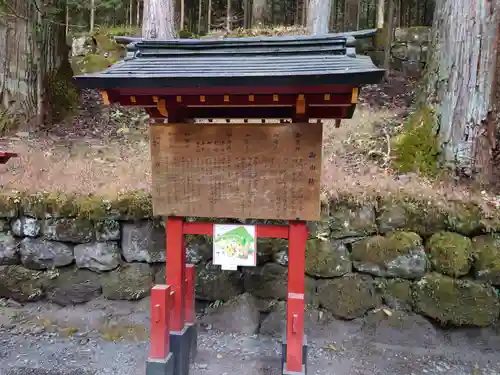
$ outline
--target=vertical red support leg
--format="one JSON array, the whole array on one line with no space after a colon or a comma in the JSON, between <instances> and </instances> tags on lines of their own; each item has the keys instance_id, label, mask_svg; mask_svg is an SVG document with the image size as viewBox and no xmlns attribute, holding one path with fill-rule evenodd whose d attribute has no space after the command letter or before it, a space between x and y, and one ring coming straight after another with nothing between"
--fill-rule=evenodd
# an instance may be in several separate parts
<instances>
[{"instance_id":1,"label":"vertical red support leg","mask_svg":"<svg viewBox=\"0 0 500 375\"><path fill-rule=\"evenodd\" d=\"M180 331L184 328L185 320L184 316L185 314L185 267L186 263L185 256L185 251L183 247L183 222L181 217L168 217L166 225L166 284L171 286L173 293L173 304L171 312L170 327L171 331Z\"/></svg>"},{"instance_id":2,"label":"vertical red support leg","mask_svg":"<svg viewBox=\"0 0 500 375\"><path fill-rule=\"evenodd\" d=\"M290 222L289 226L288 277L287 319L286 330L286 350L285 373L305 374L304 348L304 329L305 289L305 252L308 233L307 227L305 222Z\"/></svg>"},{"instance_id":3,"label":"vertical red support leg","mask_svg":"<svg viewBox=\"0 0 500 375\"><path fill-rule=\"evenodd\" d=\"M198 331L196 322L195 303L195 295L196 273L196 267L192 264L187 264L185 272L186 279L185 288L186 286L185 295L185 317L188 333L188 339L190 343L190 354L189 356L190 362L194 362L197 352L197 341Z\"/></svg>"},{"instance_id":4,"label":"vertical red support leg","mask_svg":"<svg viewBox=\"0 0 500 375\"><path fill-rule=\"evenodd\" d=\"M165 359L168 355L170 351L170 341L169 337L170 333L169 324L169 313L170 291L170 287L166 285L156 285L152 288L151 297L151 312L150 335L150 359L161 360Z\"/></svg>"},{"instance_id":5,"label":"vertical red support leg","mask_svg":"<svg viewBox=\"0 0 500 375\"><path fill-rule=\"evenodd\" d=\"M151 312L150 335L150 353L146 368L146 375L174 375L174 359L170 351L170 331L169 327L170 311L170 287L166 285L156 285L152 288L151 297Z\"/></svg>"},{"instance_id":6,"label":"vertical red support leg","mask_svg":"<svg viewBox=\"0 0 500 375\"><path fill-rule=\"evenodd\" d=\"M171 286L173 293L173 306L171 311L170 328L170 341L171 351L174 357L174 375L189 375L189 363L191 351L190 331L189 327L186 323L186 257L184 244L183 221L181 217L168 217L166 225L166 274L167 284Z\"/></svg>"}]
</instances>

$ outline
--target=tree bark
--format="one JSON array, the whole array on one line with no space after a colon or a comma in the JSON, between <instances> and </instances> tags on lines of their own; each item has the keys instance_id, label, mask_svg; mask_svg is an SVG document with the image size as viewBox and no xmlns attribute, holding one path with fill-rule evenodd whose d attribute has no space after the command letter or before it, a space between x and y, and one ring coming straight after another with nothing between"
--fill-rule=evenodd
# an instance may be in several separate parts
<instances>
[{"instance_id":1,"label":"tree bark","mask_svg":"<svg viewBox=\"0 0 500 375\"><path fill-rule=\"evenodd\" d=\"M140 0L137 0L136 3L136 24L139 28L140 24Z\"/></svg>"},{"instance_id":2,"label":"tree bark","mask_svg":"<svg viewBox=\"0 0 500 375\"><path fill-rule=\"evenodd\" d=\"M89 30L91 34L92 33L94 29L95 19L95 0L91 0L90 3L90 26Z\"/></svg>"},{"instance_id":3,"label":"tree bark","mask_svg":"<svg viewBox=\"0 0 500 375\"><path fill-rule=\"evenodd\" d=\"M227 4L226 21L226 31L229 32L231 31L231 0L227 0Z\"/></svg>"},{"instance_id":4,"label":"tree bark","mask_svg":"<svg viewBox=\"0 0 500 375\"><path fill-rule=\"evenodd\" d=\"M210 33L211 29L211 25L212 9L212 0L208 0L207 19L207 33Z\"/></svg>"},{"instance_id":5,"label":"tree bark","mask_svg":"<svg viewBox=\"0 0 500 375\"><path fill-rule=\"evenodd\" d=\"M177 31L176 33L174 13L175 13L173 0L145 0L144 3L143 14L142 37L145 39L173 39L177 37Z\"/></svg>"},{"instance_id":6,"label":"tree bark","mask_svg":"<svg viewBox=\"0 0 500 375\"><path fill-rule=\"evenodd\" d=\"M185 2L184 0L180 0L180 21L179 30L183 30L184 29L185 17Z\"/></svg>"},{"instance_id":7,"label":"tree bark","mask_svg":"<svg viewBox=\"0 0 500 375\"><path fill-rule=\"evenodd\" d=\"M202 0L199 0L198 9L198 17L197 32L199 36L201 33L202 14Z\"/></svg>"},{"instance_id":8,"label":"tree bark","mask_svg":"<svg viewBox=\"0 0 500 375\"><path fill-rule=\"evenodd\" d=\"M498 113L493 112L498 91L497 81L500 67L498 59L499 47L499 30L500 14L499 6L494 0L441 0L436 2L432 40L436 43L432 46L426 69L421 102L437 114L435 132L440 148L443 164L455 170L458 174L476 178L483 182L489 180L492 168L492 152L495 146L495 131L498 125Z\"/></svg>"},{"instance_id":9,"label":"tree bark","mask_svg":"<svg viewBox=\"0 0 500 375\"><path fill-rule=\"evenodd\" d=\"M377 8L376 21L376 28L379 29L383 29L384 25L384 16L385 4L385 0L378 0Z\"/></svg>"},{"instance_id":10,"label":"tree bark","mask_svg":"<svg viewBox=\"0 0 500 375\"><path fill-rule=\"evenodd\" d=\"M65 27L65 10L66 2L62 0L47 0L43 3L23 0L7 0L7 9L0 22L0 50L5 53L0 53L0 66L3 70L0 74L0 106L7 110L10 116L21 124L23 128L30 129L34 125L38 125L56 120L67 114L66 110L75 105L77 99L76 92L72 84L72 71L69 62L69 49L66 42Z\"/></svg>"},{"instance_id":11,"label":"tree bark","mask_svg":"<svg viewBox=\"0 0 500 375\"><path fill-rule=\"evenodd\" d=\"M395 17L394 18L395 8L395 0L389 0L388 18L387 23L386 39L386 43L384 47L384 59L385 79L388 80L390 73L391 51L393 42Z\"/></svg>"},{"instance_id":12,"label":"tree bark","mask_svg":"<svg viewBox=\"0 0 500 375\"><path fill-rule=\"evenodd\" d=\"M313 35L320 34L324 34L328 33L329 29L330 5L330 0L310 0L307 15L307 28L309 33Z\"/></svg>"},{"instance_id":13,"label":"tree bark","mask_svg":"<svg viewBox=\"0 0 500 375\"><path fill-rule=\"evenodd\" d=\"M260 25L265 25L269 17L268 16L267 1L265 0L253 0L252 9L252 27Z\"/></svg>"}]
</instances>

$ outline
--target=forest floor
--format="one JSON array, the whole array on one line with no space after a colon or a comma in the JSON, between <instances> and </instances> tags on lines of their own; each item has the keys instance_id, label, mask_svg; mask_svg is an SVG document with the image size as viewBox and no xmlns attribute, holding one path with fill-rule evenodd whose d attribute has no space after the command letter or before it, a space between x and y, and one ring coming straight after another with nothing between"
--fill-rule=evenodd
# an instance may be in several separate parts
<instances>
[{"instance_id":1,"label":"forest floor","mask_svg":"<svg viewBox=\"0 0 500 375\"><path fill-rule=\"evenodd\" d=\"M149 190L151 174L148 135L148 118L143 111L103 105L99 94L93 91L82 91L80 105L77 115L62 124L52 124L33 132L18 132L0 137L0 148L19 153L20 157L0 166L0 186L3 191L58 191L101 194L110 197L120 191L135 189ZM389 161L392 155L388 149L387 134L394 134L403 123L413 101L416 82L394 72L389 82L363 88L359 104L353 119L343 121L340 128L335 128L333 121L326 121L324 128L324 167L322 184L326 193L332 196L348 192L355 195L392 194L404 193L430 200L471 200L482 205L498 204L498 198L493 191L489 193L482 192L469 184L450 178L431 181L413 174L398 174L391 170ZM377 157L369 156L375 152Z\"/></svg>"}]
</instances>

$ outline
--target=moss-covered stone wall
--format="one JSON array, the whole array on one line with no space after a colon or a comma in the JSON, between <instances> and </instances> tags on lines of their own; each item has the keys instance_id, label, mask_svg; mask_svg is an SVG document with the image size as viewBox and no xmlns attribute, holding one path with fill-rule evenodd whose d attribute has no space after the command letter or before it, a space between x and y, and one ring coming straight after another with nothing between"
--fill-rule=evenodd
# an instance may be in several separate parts
<instances>
[{"instance_id":1,"label":"moss-covered stone wall","mask_svg":"<svg viewBox=\"0 0 500 375\"><path fill-rule=\"evenodd\" d=\"M500 219L474 205L451 201L444 205L404 198L387 200L380 198L358 200L351 196L323 204L323 220L309 223L310 231L306 255L306 291L308 304L327 310L339 318L354 319L384 305L394 309L412 310L428 317L445 326L487 326L497 322L500 314ZM44 299L63 305L83 303L100 296L109 299L137 300L146 297L154 283L162 283L165 277L165 240L164 219L152 217L150 196L141 192L135 192L111 199L45 193L32 195L14 194L0 196L0 298L10 298L23 303ZM237 271L222 271L211 263L211 243L209 238L189 235L186 241L187 260L197 266L196 296L200 301L226 301L247 292L258 299L263 312L268 311L285 299L287 291L287 242L282 240L258 240L258 267L241 268Z\"/></svg>"},{"instance_id":2,"label":"moss-covered stone wall","mask_svg":"<svg viewBox=\"0 0 500 375\"><path fill-rule=\"evenodd\" d=\"M431 37L431 27L411 27L407 28L399 28L395 29L391 51L391 68L402 71L406 74L417 77L420 76L425 66ZM367 54L373 59L376 64L381 65L383 64L385 52L384 51L388 34L385 29L381 29L373 40L368 39L360 40L357 44L357 52Z\"/></svg>"}]
</instances>

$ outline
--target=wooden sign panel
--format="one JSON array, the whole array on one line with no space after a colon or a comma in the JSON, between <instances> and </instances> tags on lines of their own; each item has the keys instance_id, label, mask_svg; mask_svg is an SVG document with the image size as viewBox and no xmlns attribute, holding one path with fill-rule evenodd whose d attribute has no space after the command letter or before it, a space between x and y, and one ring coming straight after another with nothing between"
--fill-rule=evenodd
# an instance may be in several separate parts
<instances>
[{"instance_id":1,"label":"wooden sign panel","mask_svg":"<svg viewBox=\"0 0 500 375\"><path fill-rule=\"evenodd\" d=\"M322 124L299 124L207 124L154 124L150 126L152 169L153 201L154 214L161 216L175 216L302 220L318 220L320 216L320 186L322 151Z\"/></svg>"}]
</instances>

